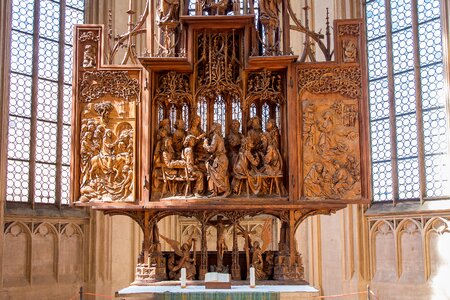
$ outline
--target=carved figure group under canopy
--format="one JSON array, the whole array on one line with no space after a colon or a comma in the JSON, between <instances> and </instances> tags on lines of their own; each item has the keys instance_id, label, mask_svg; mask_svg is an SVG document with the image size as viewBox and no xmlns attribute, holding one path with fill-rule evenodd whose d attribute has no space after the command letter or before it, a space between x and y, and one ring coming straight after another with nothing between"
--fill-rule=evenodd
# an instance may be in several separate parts
<instances>
[{"instance_id":1,"label":"carved figure group under canopy","mask_svg":"<svg viewBox=\"0 0 450 300\"><path fill-rule=\"evenodd\" d=\"M186 196L192 194L196 197L227 197L231 195L239 195L243 193L243 188L246 187L247 195L251 194L265 196L274 194L280 196L284 195L285 191L282 183L283 175L283 159L280 152L280 133L275 121L269 118L264 132L261 127L261 121L259 117L254 117L249 120L246 136L239 132L240 124L239 120L232 120L230 132L224 140L222 133L222 125L218 123L213 123L208 134L205 134L201 128L201 117L195 114L192 118L188 132L184 128L184 121L180 119L176 121L173 131L173 136L169 119L160 120L154 154L153 189L161 191L161 197L167 197L166 192L170 192L173 196L182 195ZM204 189L206 183L207 190Z\"/></svg>"}]
</instances>

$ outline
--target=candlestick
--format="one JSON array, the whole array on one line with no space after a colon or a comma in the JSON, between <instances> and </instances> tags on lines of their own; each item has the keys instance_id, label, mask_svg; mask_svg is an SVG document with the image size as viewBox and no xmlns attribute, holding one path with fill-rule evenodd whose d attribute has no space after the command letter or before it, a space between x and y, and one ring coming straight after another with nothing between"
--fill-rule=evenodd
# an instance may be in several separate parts
<instances>
[{"instance_id":1,"label":"candlestick","mask_svg":"<svg viewBox=\"0 0 450 300\"><path fill-rule=\"evenodd\" d=\"M186 268L181 268L181 275L180 279L181 283L181 288L186 288Z\"/></svg>"},{"instance_id":2,"label":"candlestick","mask_svg":"<svg viewBox=\"0 0 450 300\"><path fill-rule=\"evenodd\" d=\"M255 274L255 269L254 267L250 267L250 288L254 288L256 287Z\"/></svg>"}]
</instances>

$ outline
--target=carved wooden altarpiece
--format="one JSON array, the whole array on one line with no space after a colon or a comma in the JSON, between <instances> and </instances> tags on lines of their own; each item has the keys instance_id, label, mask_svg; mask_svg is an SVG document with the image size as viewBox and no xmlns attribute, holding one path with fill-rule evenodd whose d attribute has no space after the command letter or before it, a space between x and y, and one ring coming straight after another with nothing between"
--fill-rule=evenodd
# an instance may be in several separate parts
<instances>
[{"instance_id":1,"label":"carved wooden altarpiece","mask_svg":"<svg viewBox=\"0 0 450 300\"><path fill-rule=\"evenodd\" d=\"M150 1L139 21L133 24L133 10L128 11L130 31L115 38L116 44L108 49L108 64L103 63L105 49L102 25L81 25L75 27L74 80L72 127L72 202L78 206L90 206L107 214L129 216L139 224L145 235L137 267L136 284L148 284L152 282L178 278L179 268L186 267L189 279L202 279L209 269L206 231L209 226L216 227L217 237L216 270L231 273L234 280L245 279L249 265L254 265L258 280L271 279L282 281L303 280L303 267L294 236L299 224L309 216L333 213L351 203L367 203L369 192L367 98L365 92L364 29L361 20L335 20L334 25L334 52L331 51L330 26L327 18L326 35L314 32L296 18L289 1L260 0L257 7L250 1L209 1L162 1L157 10L155 23L149 13L154 2ZM267 251L268 236L262 236L263 244L249 240L250 233L240 225L240 220L265 214L279 220L281 227L277 251ZM190 235L183 244L159 234L157 222L170 215L193 217L199 222L201 230L199 242ZM294 55L289 46L290 30L304 33L305 47L301 56ZM143 55L136 55L134 44L135 36L146 31L149 48ZM123 63L130 60L133 65L111 65L120 46L126 49ZM231 228L233 244L229 250L223 241L223 231ZM239 259L238 239L244 239L246 263ZM160 243L162 238L173 247L174 253L162 253ZM323 52L326 62L316 62L313 43ZM224 266L224 252L231 250L231 265ZM195 243L200 243L200 253L194 253Z\"/></svg>"}]
</instances>

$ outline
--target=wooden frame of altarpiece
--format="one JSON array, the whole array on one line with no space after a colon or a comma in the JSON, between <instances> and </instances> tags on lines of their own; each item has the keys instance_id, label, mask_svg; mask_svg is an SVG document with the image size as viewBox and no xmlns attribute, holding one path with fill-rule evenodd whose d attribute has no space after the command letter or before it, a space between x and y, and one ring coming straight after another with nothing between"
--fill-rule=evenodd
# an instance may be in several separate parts
<instances>
[{"instance_id":1,"label":"wooden frame of altarpiece","mask_svg":"<svg viewBox=\"0 0 450 300\"><path fill-rule=\"evenodd\" d=\"M90 206L111 215L128 215L140 225L144 233L142 257L152 256L158 248L157 222L168 215L179 215L196 218L205 229L209 220L219 214L225 217L235 228L244 217L268 214L280 219L282 224L280 247L284 246L290 266L295 264L296 248L294 234L299 224L308 216L333 213L349 204L369 203L370 187L368 120L366 85L365 38L362 20L336 20L334 25L335 61L319 63L299 63L295 55L252 56L253 42L253 15L237 16L181 16L185 54L174 57L139 57L142 66L102 65L103 25L80 25L75 27L71 164L71 202L77 206ZM276 176L256 175L268 185L282 184L279 191L256 196L244 188L239 195L186 196L184 186L196 184L196 176L175 175L171 178L165 169L155 175L158 164L155 151L160 151L164 119L188 116L192 120L199 110L199 99L206 99L203 128L208 132L216 125L214 106L208 99L217 99L219 93L226 103L235 101L241 110L240 119L244 136L253 128L244 126L251 121L251 103L275 101L276 113L270 111L280 130L279 152L283 163L282 173ZM202 231L202 247L198 278L202 278L208 268L206 242L206 230ZM223 119L223 132L229 135L231 122L227 107ZM232 277L239 280L237 261L233 253ZM177 179L182 182L182 193L172 191ZM163 280L165 276L156 274L152 280ZM153 180L160 180L159 188L155 187ZM148 71L148 79L143 79L144 71ZM278 279L294 279L287 275ZM202 179L206 184L209 173ZM233 252L237 252L237 245L233 245ZM221 68L230 69L220 74ZM233 239L238 239L234 230Z\"/></svg>"}]
</instances>

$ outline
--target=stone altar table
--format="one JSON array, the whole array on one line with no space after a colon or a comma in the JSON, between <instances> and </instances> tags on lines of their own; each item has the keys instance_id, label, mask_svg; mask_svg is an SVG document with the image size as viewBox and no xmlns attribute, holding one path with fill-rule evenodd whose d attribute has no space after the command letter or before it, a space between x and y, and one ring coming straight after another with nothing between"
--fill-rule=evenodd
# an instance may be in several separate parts
<instances>
[{"instance_id":1,"label":"stone altar table","mask_svg":"<svg viewBox=\"0 0 450 300\"><path fill-rule=\"evenodd\" d=\"M258 285L254 288L251 288L247 285L236 285L231 287L231 289L205 289L205 286L188 286L186 289L179 286L130 286L116 292L116 298L120 299L147 300L173 300L177 299L190 300L242 300L288 300L309 299L314 296L319 296L319 291L308 285Z\"/></svg>"}]
</instances>

